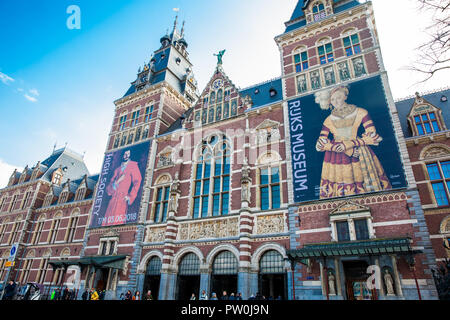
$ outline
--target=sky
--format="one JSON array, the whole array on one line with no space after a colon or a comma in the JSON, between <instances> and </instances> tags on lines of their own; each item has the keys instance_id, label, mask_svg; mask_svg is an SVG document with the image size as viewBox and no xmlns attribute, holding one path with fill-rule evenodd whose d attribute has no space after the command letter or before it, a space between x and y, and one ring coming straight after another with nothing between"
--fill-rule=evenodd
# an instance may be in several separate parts
<instances>
[{"instance_id":1,"label":"sky","mask_svg":"<svg viewBox=\"0 0 450 320\"><path fill-rule=\"evenodd\" d=\"M5 186L14 168L21 170L27 165L31 167L51 154L56 143L57 149L66 146L81 154L85 154L84 159L91 174L99 173L114 113L114 101L122 97L136 77L137 69L149 60L152 52L160 47L159 40L173 24L176 13L173 9L179 8L179 22L186 21L185 31L189 54L201 92L214 71L217 59L213 54L225 48L224 69L235 85L242 88L281 76L280 56L274 38L285 31L284 22L289 21L298 0L236 0L218 1L196 0L39 0L18 1L0 1L0 186ZM449 86L449 74L440 74L424 84L415 85L420 79L418 75L406 70L406 66L416 58L415 48L425 40L424 30L429 20L418 8L415 0L372 0L385 67L388 71L391 89L395 99L413 95L416 91L425 92ZM80 8L80 29L68 29L67 22L73 13L66 10L73 4Z\"/></svg>"}]
</instances>

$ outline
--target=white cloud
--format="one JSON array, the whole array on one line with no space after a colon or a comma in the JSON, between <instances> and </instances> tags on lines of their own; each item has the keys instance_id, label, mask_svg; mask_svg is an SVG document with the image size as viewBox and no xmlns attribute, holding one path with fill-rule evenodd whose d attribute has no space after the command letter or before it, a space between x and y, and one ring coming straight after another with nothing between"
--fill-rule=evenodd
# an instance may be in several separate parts
<instances>
[{"instance_id":1,"label":"white cloud","mask_svg":"<svg viewBox=\"0 0 450 320\"><path fill-rule=\"evenodd\" d=\"M31 96L27 94L24 94L24 97L31 102L37 102L37 99L36 98Z\"/></svg>"},{"instance_id":2,"label":"white cloud","mask_svg":"<svg viewBox=\"0 0 450 320\"><path fill-rule=\"evenodd\" d=\"M9 84L9 82L14 82L15 80L7 75L1 72L0 73L0 81L1 81L5 84Z\"/></svg>"},{"instance_id":3,"label":"white cloud","mask_svg":"<svg viewBox=\"0 0 450 320\"><path fill-rule=\"evenodd\" d=\"M36 89L32 89L28 91L30 92L29 93L35 96L39 96L39 91Z\"/></svg>"},{"instance_id":4,"label":"white cloud","mask_svg":"<svg viewBox=\"0 0 450 320\"><path fill-rule=\"evenodd\" d=\"M8 183L9 179L11 175L14 171L14 169L16 169L20 172L24 169L13 165L11 165L5 162L1 159L0 160L0 188L1 188L5 187Z\"/></svg>"}]
</instances>

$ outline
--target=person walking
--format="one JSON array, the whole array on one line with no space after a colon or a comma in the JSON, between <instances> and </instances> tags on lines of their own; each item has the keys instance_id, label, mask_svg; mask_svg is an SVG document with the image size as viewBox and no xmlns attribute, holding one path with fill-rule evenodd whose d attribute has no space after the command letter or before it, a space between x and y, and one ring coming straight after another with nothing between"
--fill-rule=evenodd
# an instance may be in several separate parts
<instances>
[{"instance_id":1,"label":"person walking","mask_svg":"<svg viewBox=\"0 0 450 320\"><path fill-rule=\"evenodd\" d=\"M229 298L226 291L223 291L223 296L222 294L221 300L229 300Z\"/></svg>"},{"instance_id":2,"label":"person walking","mask_svg":"<svg viewBox=\"0 0 450 320\"><path fill-rule=\"evenodd\" d=\"M206 290L202 290L202 292L199 298L199 300L208 300L208 297L205 291Z\"/></svg>"},{"instance_id":3,"label":"person walking","mask_svg":"<svg viewBox=\"0 0 450 320\"><path fill-rule=\"evenodd\" d=\"M214 291L211 295L211 299L209 300L218 300L217 296L215 292Z\"/></svg>"},{"instance_id":4,"label":"person walking","mask_svg":"<svg viewBox=\"0 0 450 320\"><path fill-rule=\"evenodd\" d=\"M241 293L239 293L241 292L237 293L236 298L236 300L243 300L242 297Z\"/></svg>"},{"instance_id":5,"label":"person walking","mask_svg":"<svg viewBox=\"0 0 450 320\"><path fill-rule=\"evenodd\" d=\"M125 300L132 300L133 298L133 296L130 290L129 289L125 295Z\"/></svg>"},{"instance_id":6,"label":"person walking","mask_svg":"<svg viewBox=\"0 0 450 320\"><path fill-rule=\"evenodd\" d=\"M11 280L5 288L4 298L2 299L7 300L13 300L16 288L16 284Z\"/></svg>"},{"instance_id":7,"label":"person walking","mask_svg":"<svg viewBox=\"0 0 450 320\"><path fill-rule=\"evenodd\" d=\"M140 291L136 291L135 295L133 296L133 300L141 300L141 298Z\"/></svg>"},{"instance_id":8,"label":"person walking","mask_svg":"<svg viewBox=\"0 0 450 320\"><path fill-rule=\"evenodd\" d=\"M229 299L230 300L236 300L235 297L234 293L231 293Z\"/></svg>"},{"instance_id":9,"label":"person walking","mask_svg":"<svg viewBox=\"0 0 450 320\"><path fill-rule=\"evenodd\" d=\"M196 300L196 298L195 293L192 293L192 295L190 299L191 300Z\"/></svg>"},{"instance_id":10,"label":"person walking","mask_svg":"<svg viewBox=\"0 0 450 320\"><path fill-rule=\"evenodd\" d=\"M146 295L144 296L144 300L153 300L152 294L151 291L152 290L148 290Z\"/></svg>"},{"instance_id":11,"label":"person walking","mask_svg":"<svg viewBox=\"0 0 450 320\"><path fill-rule=\"evenodd\" d=\"M91 297L91 300L99 300L99 295L97 291L98 290L94 290L94 291Z\"/></svg>"}]
</instances>

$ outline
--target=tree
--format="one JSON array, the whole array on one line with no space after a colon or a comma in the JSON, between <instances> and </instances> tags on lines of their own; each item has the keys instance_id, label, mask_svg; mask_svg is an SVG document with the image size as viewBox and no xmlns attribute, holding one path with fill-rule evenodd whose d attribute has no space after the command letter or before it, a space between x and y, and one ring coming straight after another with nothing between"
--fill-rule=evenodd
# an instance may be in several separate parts
<instances>
[{"instance_id":1,"label":"tree","mask_svg":"<svg viewBox=\"0 0 450 320\"><path fill-rule=\"evenodd\" d=\"M415 71L424 75L424 79L419 82L424 82L428 80L438 73L450 68L450 0L417 0L419 4L419 10L431 14L431 23L425 30L428 36L428 40L417 48L418 54L417 59L409 69Z\"/></svg>"}]
</instances>

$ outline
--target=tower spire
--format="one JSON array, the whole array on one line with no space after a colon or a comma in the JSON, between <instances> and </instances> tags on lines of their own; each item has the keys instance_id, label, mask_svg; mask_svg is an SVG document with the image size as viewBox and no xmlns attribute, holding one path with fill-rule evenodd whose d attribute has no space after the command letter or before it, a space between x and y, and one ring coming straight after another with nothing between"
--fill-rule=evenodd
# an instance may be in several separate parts
<instances>
[{"instance_id":1,"label":"tower spire","mask_svg":"<svg viewBox=\"0 0 450 320\"><path fill-rule=\"evenodd\" d=\"M185 20L184 22L183 20L181 32L181 37L185 36L184 35L184 34Z\"/></svg>"}]
</instances>

